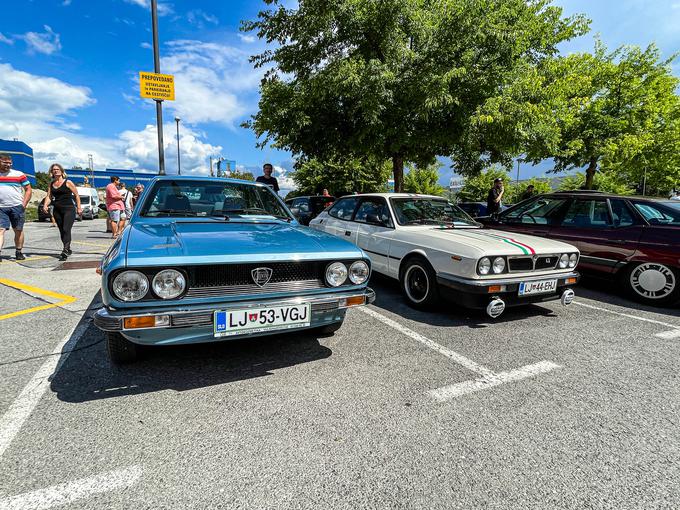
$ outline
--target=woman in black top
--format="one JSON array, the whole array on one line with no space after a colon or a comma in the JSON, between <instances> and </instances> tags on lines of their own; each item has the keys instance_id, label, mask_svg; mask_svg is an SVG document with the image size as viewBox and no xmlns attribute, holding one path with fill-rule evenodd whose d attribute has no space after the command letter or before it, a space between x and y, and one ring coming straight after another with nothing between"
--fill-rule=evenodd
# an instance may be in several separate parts
<instances>
[{"instance_id":1,"label":"woman in black top","mask_svg":"<svg viewBox=\"0 0 680 510\"><path fill-rule=\"evenodd\" d=\"M71 230L77 214L82 216L82 210L80 200L77 189L73 183L65 178L67 177L63 168L60 164L55 163L50 167L49 172L52 179L46 199L42 208L46 212L51 203L53 207L53 216L59 229L60 234L63 245L63 250L58 259L62 261L66 260L68 256L72 254L71 247Z\"/></svg>"}]
</instances>

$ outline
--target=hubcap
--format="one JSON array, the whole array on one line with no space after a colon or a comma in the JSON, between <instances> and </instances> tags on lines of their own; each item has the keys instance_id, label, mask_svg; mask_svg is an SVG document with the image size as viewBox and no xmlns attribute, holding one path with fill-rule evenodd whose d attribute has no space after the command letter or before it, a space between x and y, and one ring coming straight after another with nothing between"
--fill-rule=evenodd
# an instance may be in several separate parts
<instances>
[{"instance_id":1,"label":"hubcap","mask_svg":"<svg viewBox=\"0 0 680 510\"><path fill-rule=\"evenodd\" d=\"M653 299L659 299L667 297L674 291L676 283L674 273L667 267L661 264L651 263L640 264L631 274L630 279L631 286L637 294L646 298Z\"/></svg>"},{"instance_id":2,"label":"hubcap","mask_svg":"<svg viewBox=\"0 0 680 510\"><path fill-rule=\"evenodd\" d=\"M429 281L426 272L422 267L415 265L409 267L405 275L405 289L408 296L413 302L418 303L422 302L427 296L429 288Z\"/></svg>"}]
</instances>

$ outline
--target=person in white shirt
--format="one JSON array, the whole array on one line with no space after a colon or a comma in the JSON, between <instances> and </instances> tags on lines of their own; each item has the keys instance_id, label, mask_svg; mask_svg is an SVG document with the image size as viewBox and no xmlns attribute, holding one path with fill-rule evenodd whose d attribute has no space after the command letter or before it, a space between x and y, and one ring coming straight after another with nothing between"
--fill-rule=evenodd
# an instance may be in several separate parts
<instances>
[{"instance_id":1,"label":"person in white shirt","mask_svg":"<svg viewBox=\"0 0 680 510\"><path fill-rule=\"evenodd\" d=\"M10 154L0 152L0 251L4 242L4 234L10 227L14 230L15 250L15 256L17 260L26 260L22 252L24 241L23 227L25 220L25 209L32 196L32 188L25 174L17 170L12 169L12 158Z\"/></svg>"}]
</instances>

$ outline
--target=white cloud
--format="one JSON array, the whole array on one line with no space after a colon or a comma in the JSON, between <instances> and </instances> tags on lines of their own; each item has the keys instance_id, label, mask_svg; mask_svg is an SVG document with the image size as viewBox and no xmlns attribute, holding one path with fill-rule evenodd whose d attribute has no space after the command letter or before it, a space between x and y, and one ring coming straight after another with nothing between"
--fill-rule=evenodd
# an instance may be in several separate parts
<instances>
[{"instance_id":1,"label":"white cloud","mask_svg":"<svg viewBox=\"0 0 680 510\"><path fill-rule=\"evenodd\" d=\"M264 70L254 70L248 61L249 53L235 47L192 40L177 40L167 44L166 56L162 60L162 72L175 75L176 101L168 104L182 119L191 124L202 123L218 123L232 127L236 120L244 116L255 104L259 84ZM247 104L251 100L253 104Z\"/></svg>"},{"instance_id":2,"label":"white cloud","mask_svg":"<svg viewBox=\"0 0 680 510\"><path fill-rule=\"evenodd\" d=\"M163 2L158 2L157 7L157 11L159 16L163 16L168 15L173 13L174 11L172 4L167 3ZM150 9L150 0L123 0L127 3L139 6L144 8L148 10Z\"/></svg>"},{"instance_id":3,"label":"white cloud","mask_svg":"<svg viewBox=\"0 0 680 510\"><path fill-rule=\"evenodd\" d=\"M72 0L63 0L62 5L65 6L70 6L72 2Z\"/></svg>"},{"instance_id":4,"label":"white cloud","mask_svg":"<svg viewBox=\"0 0 680 510\"><path fill-rule=\"evenodd\" d=\"M32 32L28 32L17 37L26 42L30 53L38 53L50 55L62 49L59 34L55 33L50 26L44 25L45 33Z\"/></svg>"},{"instance_id":5,"label":"white cloud","mask_svg":"<svg viewBox=\"0 0 680 510\"><path fill-rule=\"evenodd\" d=\"M254 36L240 33L237 34L241 41L242 41L246 43L253 43L258 39Z\"/></svg>"},{"instance_id":6,"label":"white cloud","mask_svg":"<svg viewBox=\"0 0 680 510\"><path fill-rule=\"evenodd\" d=\"M14 43L13 39L10 38L6 36L0 32L0 43L4 43L6 44L13 45Z\"/></svg>"},{"instance_id":7,"label":"white cloud","mask_svg":"<svg viewBox=\"0 0 680 510\"><path fill-rule=\"evenodd\" d=\"M291 178L289 174L289 170L281 166L273 165L274 168L273 173L274 177L277 179L279 186L282 190L291 190L296 189L296 185L292 178Z\"/></svg>"},{"instance_id":8,"label":"white cloud","mask_svg":"<svg viewBox=\"0 0 680 510\"><path fill-rule=\"evenodd\" d=\"M140 42L140 47L144 49L153 49L152 44L151 44L147 42L142 42L141 44Z\"/></svg>"},{"instance_id":9,"label":"white cloud","mask_svg":"<svg viewBox=\"0 0 680 510\"><path fill-rule=\"evenodd\" d=\"M195 26L199 28L204 28L206 24L219 25L219 19L215 16L207 13L199 9L188 11L187 16L187 20L190 24Z\"/></svg>"}]
</instances>

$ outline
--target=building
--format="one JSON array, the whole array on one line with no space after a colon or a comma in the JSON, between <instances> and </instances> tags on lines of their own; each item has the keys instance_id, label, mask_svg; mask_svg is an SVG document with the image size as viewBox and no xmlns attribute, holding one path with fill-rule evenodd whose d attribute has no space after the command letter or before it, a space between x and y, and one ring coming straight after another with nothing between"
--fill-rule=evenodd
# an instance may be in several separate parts
<instances>
[{"instance_id":1,"label":"building","mask_svg":"<svg viewBox=\"0 0 680 510\"><path fill-rule=\"evenodd\" d=\"M0 139L0 152L10 154L12 157L12 167L24 173L32 185L36 185L35 176L35 169L32 148L23 142L16 140L6 140Z\"/></svg>"},{"instance_id":2,"label":"building","mask_svg":"<svg viewBox=\"0 0 680 510\"><path fill-rule=\"evenodd\" d=\"M79 169L66 169L68 178L78 186L87 185L102 188L109 184L112 176L118 176L128 189L139 183L146 186L150 180L156 177L156 173L128 170L130 169L111 169L99 170Z\"/></svg>"}]
</instances>

